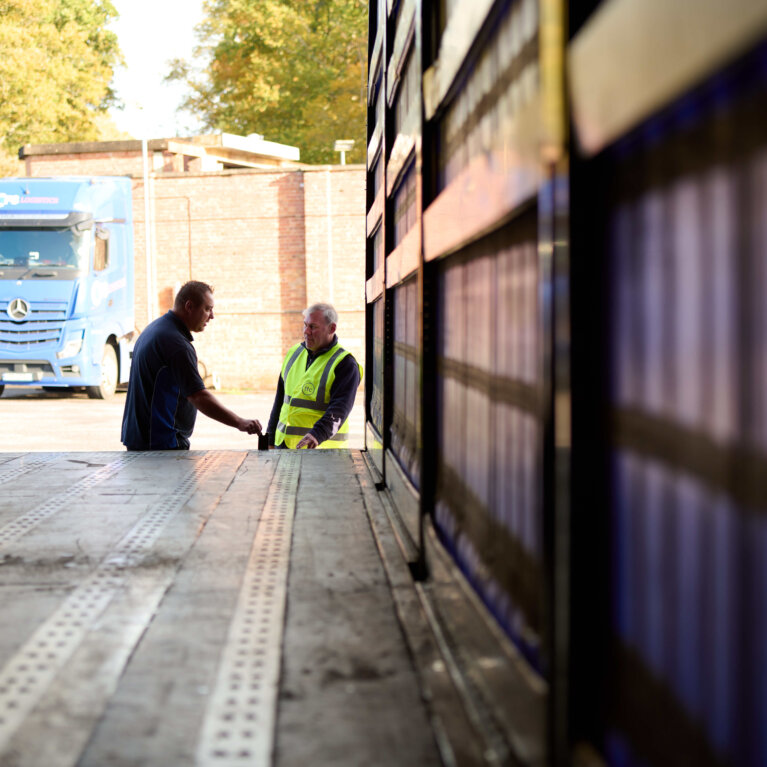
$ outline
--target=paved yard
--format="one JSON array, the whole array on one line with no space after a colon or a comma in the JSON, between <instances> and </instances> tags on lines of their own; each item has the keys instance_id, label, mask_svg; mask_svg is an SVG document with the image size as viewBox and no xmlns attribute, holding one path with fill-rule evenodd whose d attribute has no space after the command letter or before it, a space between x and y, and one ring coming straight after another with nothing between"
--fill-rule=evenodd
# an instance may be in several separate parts
<instances>
[{"instance_id":1,"label":"paved yard","mask_svg":"<svg viewBox=\"0 0 767 767\"><path fill-rule=\"evenodd\" d=\"M55 451L111 451L125 449L120 442L120 430L125 394L120 392L110 401L90 400L85 393L48 393L39 388L7 386L0 400L0 452ZM217 449L240 450L257 449L256 438L220 424L200 414L191 443L193 450L210 450ZM274 396L273 392L245 392L241 393L216 393L223 403L243 417L256 417L266 427ZM350 448L363 449L364 405L361 393L350 417Z\"/></svg>"}]
</instances>

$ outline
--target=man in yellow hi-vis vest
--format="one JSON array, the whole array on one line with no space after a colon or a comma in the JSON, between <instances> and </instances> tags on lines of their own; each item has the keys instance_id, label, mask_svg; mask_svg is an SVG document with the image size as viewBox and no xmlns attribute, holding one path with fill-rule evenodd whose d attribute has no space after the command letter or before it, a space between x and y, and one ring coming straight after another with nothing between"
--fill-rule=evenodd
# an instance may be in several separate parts
<instances>
[{"instance_id":1,"label":"man in yellow hi-vis vest","mask_svg":"<svg viewBox=\"0 0 767 767\"><path fill-rule=\"evenodd\" d=\"M316 303L304 310L304 342L293 346L288 352L283 363L268 427L270 448L345 448L348 440L348 419L362 375L362 368L351 354L339 346L336 334L337 312L330 304Z\"/></svg>"}]
</instances>

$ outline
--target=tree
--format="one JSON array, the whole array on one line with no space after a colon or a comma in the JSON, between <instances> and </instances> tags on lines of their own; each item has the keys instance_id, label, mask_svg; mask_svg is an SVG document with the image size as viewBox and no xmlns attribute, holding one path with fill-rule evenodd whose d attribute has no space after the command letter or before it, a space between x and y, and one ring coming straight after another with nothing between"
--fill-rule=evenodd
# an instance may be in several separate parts
<instances>
[{"instance_id":1,"label":"tree","mask_svg":"<svg viewBox=\"0 0 767 767\"><path fill-rule=\"evenodd\" d=\"M98 138L97 118L115 101L110 86L114 67L122 61L116 35L106 28L107 23L118 14L109 0L0 0L0 146L4 152L6 169L10 158L25 143L36 143L89 140Z\"/></svg>"},{"instance_id":2,"label":"tree","mask_svg":"<svg viewBox=\"0 0 767 767\"><path fill-rule=\"evenodd\" d=\"M319 163L336 162L339 156L332 150L335 139L354 139L356 145L348 160L362 162L365 156L365 115L367 40L367 3L362 0L205 0L206 18L196 31L200 43L194 54L208 61L202 71L194 71L186 61L176 61L170 79L183 80L191 91L182 108L199 115L206 128L246 135L257 132L272 140L300 147L303 161Z\"/></svg>"}]
</instances>

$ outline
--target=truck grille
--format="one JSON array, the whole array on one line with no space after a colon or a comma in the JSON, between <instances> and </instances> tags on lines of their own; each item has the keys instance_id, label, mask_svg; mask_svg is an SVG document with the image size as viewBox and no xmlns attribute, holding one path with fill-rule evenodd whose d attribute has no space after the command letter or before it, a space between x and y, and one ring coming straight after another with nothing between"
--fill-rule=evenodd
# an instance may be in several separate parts
<instances>
[{"instance_id":1,"label":"truck grille","mask_svg":"<svg viewBox=\"0 0 767 767\"><path fill-rule=\"evenodd\" d=\"M57 346L61 338L63 325L67 315L67 301L42 301L30 302L30 311L26 319L20 322L11 320L7 313L9 301L0 301L0 349L16 351L21 351Z\"/></svg>"}]
</instances>

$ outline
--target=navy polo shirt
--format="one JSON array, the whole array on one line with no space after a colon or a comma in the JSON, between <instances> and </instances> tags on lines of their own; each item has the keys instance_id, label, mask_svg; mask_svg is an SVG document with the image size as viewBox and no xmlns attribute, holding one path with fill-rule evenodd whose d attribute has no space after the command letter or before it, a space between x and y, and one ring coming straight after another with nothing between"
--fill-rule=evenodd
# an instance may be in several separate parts
<instances>
[{"instance_id":1,"label":"navy polo shirt","mask_svg":"<svg viewBox=\"0 0 767 767\"><path fill-rule=\"evenodd\" d=\"M189 449L189 439L193 431L197 410L187 397L205 388L197 366L197 356L192 343L192 335L182 320L170 309L166 314L150 323L138 337L134 349L122 425L122 443L130 450Z\"/></svg>"}]
</instances>

